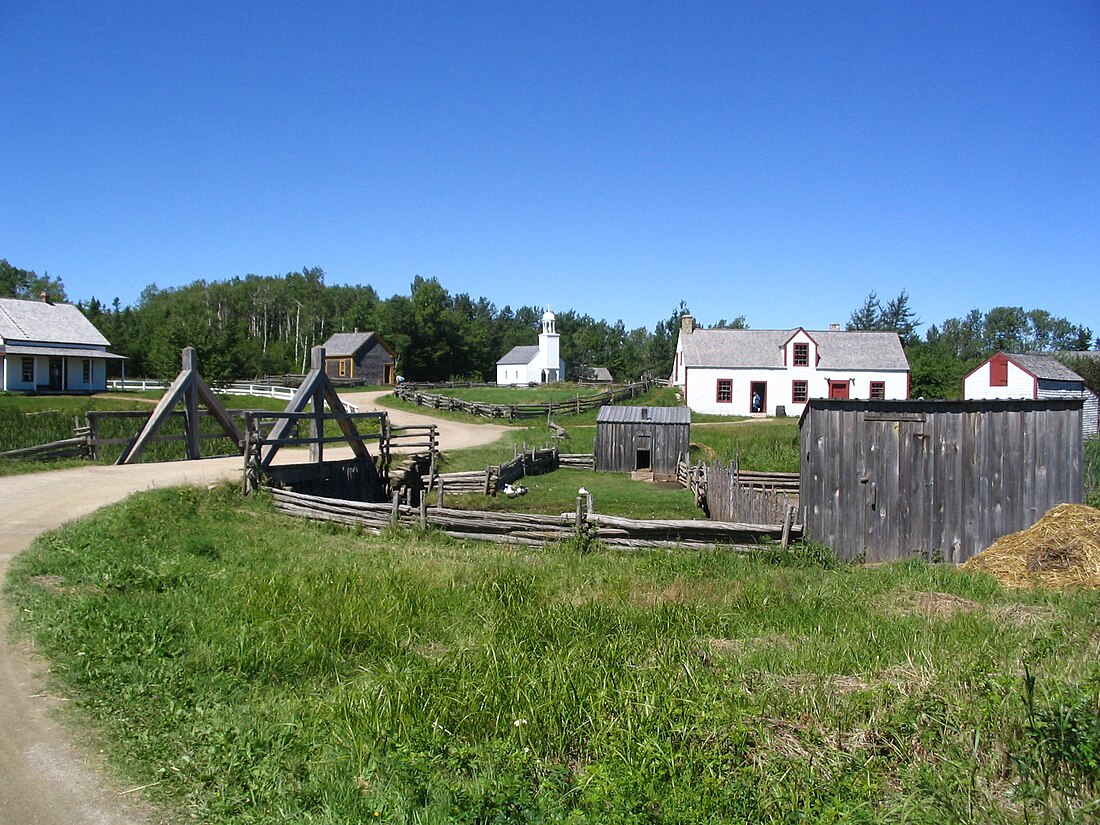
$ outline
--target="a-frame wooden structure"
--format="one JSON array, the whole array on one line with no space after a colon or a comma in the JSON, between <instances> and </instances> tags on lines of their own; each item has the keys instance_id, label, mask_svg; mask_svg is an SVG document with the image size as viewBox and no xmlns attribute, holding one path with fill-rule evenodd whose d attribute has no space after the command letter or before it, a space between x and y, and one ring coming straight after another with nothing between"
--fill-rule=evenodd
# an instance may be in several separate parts
<instances>
[{"instance_id":1,"label":"a-frame wooden structure","mask_svg":"<svg viewBox=\"0 0 1100 825\"><path fill-rule=\"evenodd\" d=\"M311 349L311 370L288 404L284 412L293 414L304 412L311 404L314 417L310 419L310 437L315 440L310 446L310 461L319 463L323 461L325 406L326 401L355 456L377 474L372 458L358 430L325 372L325 347L318 346ZM282 440L288 438L294 422L291 418L280 418L265 440L267 444L261 455L259 466L261 470L269 468Z\"/></svg>"},{"instance_id":2,"label":"a-frame wooden structure","mask_svg":"<svg viewBox=\"0 0 1100 825\"><path fill-rule=\"evenodd\" d=\"M196 350L190 346L182 350L182 370L163 396L139 433L124 449L115 464L121 465L136 463L146 448L154 439L160 429L173 413L178 403L182 400L185 414L185 438L187 459L200 459L200 419L199 404L201 400L227 436L239 446L243 445L244 436L222 403L209 387L199 372L197 366Z\"/></svg>"}]
</instances>

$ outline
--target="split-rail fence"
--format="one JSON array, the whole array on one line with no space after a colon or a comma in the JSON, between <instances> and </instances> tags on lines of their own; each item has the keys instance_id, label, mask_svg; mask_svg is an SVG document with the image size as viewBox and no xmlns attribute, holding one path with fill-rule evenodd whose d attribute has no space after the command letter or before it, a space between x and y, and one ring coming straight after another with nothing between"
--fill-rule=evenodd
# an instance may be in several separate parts
<instances>
[{"instance_id":1,"label":"split-rail fence","mask_svg":"<svg viewBox=\"0 0 1100 825\"><path fill-rule=\"evenodd\" d=\"M742 551L755 549L760 542L782 539L784 533L799 534L799 528L781 524L743 524L696 520L638 520L591 512L584 498L579 498L574 512L557 515L545 515L459 510L429 506L429 496L422 496L418 507L401 504L399 493L389 503L369 503L309 495L282 489L270 489L277 510L291 516L356 525L370 532L380 532L390 526L418 527L436 529L455 538L509 544L540 546L581 537L615 549L663 548L670 549L708 549L720 546Z\"/></svg>"},{"instance_id":2,"label":"split-rail fence","mask_svg":"<svg viewBox=\"0 0 1100 825\"><path fill-rule=\"evenodd\" d=\"M395 396L416 405L442 410L462 412L470 415L494 419L516 420L578 414L644 394L650 387L650 382L637 382L590 396L578 396L564 401L510 405L469 401L461 398L425 392L414 386L399 385L395 390Z\"/></svg>"}]
</instances>

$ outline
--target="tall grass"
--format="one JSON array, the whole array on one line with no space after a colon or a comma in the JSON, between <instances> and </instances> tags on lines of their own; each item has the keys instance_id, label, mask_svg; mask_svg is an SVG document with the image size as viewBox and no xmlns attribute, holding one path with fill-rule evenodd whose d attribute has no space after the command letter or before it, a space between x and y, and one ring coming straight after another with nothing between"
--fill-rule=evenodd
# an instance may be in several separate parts
<instances>
[{"instance_id":1,"label":"tall grass","mask_svg":"<svg viewBox=\"0 0 1100 825\"><path fill-rule=\"evenodd\" d=\"M278 517L261 498L242 502L228 488L150 492L41 539L13 564L9 587L20 627L51 660L52 675L100 725L131 780L183 814L205 822L792 822L1087 822L1094 813L1100 781L1094 759L1100 736L1089 724L1100 676L1095 650L1097 593L1004 593L990 579L918 563L870 569L787 565L784 553L755 558L725 553L577 553L559 546L529 553L409 532L377 537Z\"/></svg>"},{"instance_id":2,"label":"tall grass","mask_svg":"<svg viewBox=\"0 0 1100 825\"><path fill-rule=\"evenodd\" d=\"M88 411L137 411L148 414L154 405L129 397L108 398L85 396L31 396L0 394L0 452L30 447L73 437L75 423L83 425ZM133 438L144 423L144 418L102 418L98 438ZM170 442L153 442L143 454L142 461L159 461L180 460L186 455L183 441ZM227 408L281 410L285 408L285 401L245 396L226 396L221 399ZM203 456L229 455L238 452L236 445L227 438L204 439L199 447ZM11 460L2 462L0 473L7 474L56 466L54 462ZM178 436L185 434L185 426L181 415L167 421L157 435ZM123 449L123 445L106 445L100 451L100 462L110 463L117 459ZM220 431L212 418L205 418L202 427L204 432L216 433ZM326 424L327 435L338 433L335 423ZM62 466L71 466L73 461L65 461ZM243 418L238 416L238 422L243 428Z\"/></svg>"},{"instance_id":3,"label":"tall grass","mask_svg":"<svg viewBox=\"0 0 1100 825\"><path fill-rule=\"evenodd\" d=\"M1084 483L1087 499L1092 506L1100 507L1100 435L1086 440L1084 448L1084 460L1083 465Z\"/></svg>"}]
</instances>

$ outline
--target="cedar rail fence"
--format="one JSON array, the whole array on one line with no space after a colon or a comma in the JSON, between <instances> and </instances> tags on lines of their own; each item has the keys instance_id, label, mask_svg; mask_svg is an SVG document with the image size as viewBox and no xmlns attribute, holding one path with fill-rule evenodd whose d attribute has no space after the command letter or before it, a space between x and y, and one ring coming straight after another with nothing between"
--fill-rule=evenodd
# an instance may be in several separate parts
<instances>
[{"instance_id":1,"label":"cedar rail fence","mask_svg":"<svg viewBox=\"0 0 1100 825\"><path fill-rule=\"evenodd\" d=\"M394 392L397 397L414 404L435 409L460 412L479 417L515 420L538 418L549 418L555 415L567 415L578 414L644 394L651 387L651 382L644 381L625 385L619 388L588 396L578 396L564 401L556 402L505 405L492 403L468 401L464 399L424 392L418 387L405 384L399 385Z\"/></svg>"},{"instance_id":2,"label":"cedar rail fence","mask_svg":"<svg viewBox=\"0 0 1100 825\"><path fill-rule=\"evenodd\" d=\"M436 529L454 538L509 544L539 546L578 538L587 543L594 540L607 547L625 550L649 548L682 549L709 549L719 546L742 551L756 549L758 543L801 533L801 527L781 524L757 525L695 520L639 520L600 514L593 511L591 498L578 496L575 512L558 515L541 515L460 510L429 506L429 496L420 496L419 506L401 505L401 493L395 492L390 503L366 503L304 494L281 489L267 488L273 497L276 509L285 515L355 525L369 532L377 533L394 526Z\"/></svg>"},{"instance_id":3,"label":"cedar rail fence","mask_svg":"<svg viewBox=\"0 0 1100 825\"><path fill-rule=\"evenodd\" d=\"M594 470L594 454L565 454L558 452L556 447L528 450L525 445L522 451L517 449L514 459L499 465L488 465L484 471L464 471L438 474L433 479L450 494L474 494L495 495L505 485L529 475L538 475L562 468Z\"/></svg>"},{"instance_id":4,"label":"cedar rail fence","mask_svg":"<svg viewBox=\"0 0 1100 825\"><path fill-rule=\"evenodd\" d=\"M693 492L697 506L703 509L712 520L727 522L769 523L774 521L789 522L793 517L790 510L797 510L800 484L798 473L762 472L740 470L735 461L726 466L720 463L690 465L682 461L678 464L677 479L680 484Z\"/></svg>"}]
</instances>

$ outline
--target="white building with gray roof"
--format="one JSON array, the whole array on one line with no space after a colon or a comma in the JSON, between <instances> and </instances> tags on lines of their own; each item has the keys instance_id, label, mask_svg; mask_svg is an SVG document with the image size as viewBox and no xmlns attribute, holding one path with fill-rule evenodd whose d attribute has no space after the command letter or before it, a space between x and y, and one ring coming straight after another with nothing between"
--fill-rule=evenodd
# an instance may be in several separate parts
<instances>
[{"instance_id":1,"label":"white building with gray roof","mask_svg":"<svg viewBox=\"0 0 1100 825\"><path fill-rule=\"evenodd\" d=\"M515 346L502 358L496 364L498 385L523 385L555 382L565 380L565 363L560 356L560 337L556 331L556 319L553 313L548 310L544 313L541 323L541 330L537 345Z\"/></svg>"},{"instance_id":2,"label":"white building with gray roof","mask_svg":"<svg viewBox=\"0 0 1100 825\"><path fill-rule=\"evenodd\" d=\"M1100 399L1086 386L1084 378L1051 355L1036 353L1014 353L1001 351L993 355L964 378L964 399L1049 399L1066 398L1083 400L1083 432L1085 436L1096 435L1100 426Z\"/></svg>"},{"instance_id":3,"label":"white building with gray roof","mask_svg":"<svg viewBox=\"0 0 1100 825\"><path fill-rule=\"evenodd\" d=\"M78 308L72 304L0 298L0 390L16 392L96 392L106 389L108 360L124 361L125 357L107 351L109 342Z\"/></svg>"},{"instance_id":4,"label":"white building with gray roof","mask_svg":"<svg viewBox=\"0 0 1100 825\"><path fill-rule=\"evenodd\" d=\"M670 381L681 389L688 407L695 412L723 415L800 415L810 398L903 400L909 397L909 365L897 333L831 330L817 331L800 328L781 330L696 329L692 316L683 317Z\"/></svg>"}]
</instances>

